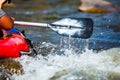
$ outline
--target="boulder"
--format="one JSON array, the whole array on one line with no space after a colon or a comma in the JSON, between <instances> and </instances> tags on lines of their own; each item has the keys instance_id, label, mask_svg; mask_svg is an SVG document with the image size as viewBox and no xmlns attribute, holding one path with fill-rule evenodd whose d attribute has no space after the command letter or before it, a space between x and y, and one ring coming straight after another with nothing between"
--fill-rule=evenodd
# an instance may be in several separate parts
<instances>
[{"instance_id":1,"label":"boulder","mask_svg":"<svg viewBox=\"0 0 120 80\"><path fill-rule=\"evenodd\" d=\"M79 5L79 10L84 12L93 13L103 13L114 12L118 12L118 9L110 2L106 0L80 0L81 2L80 7Z\"/></svg>"},{"instance_id":2,"label":"boulder","mask_svg":"<svg viewBox=\"0 0 120 80\"><path fill-rule=\"evenodd\" d=\"M11 75L14 74L18 74L19 75L24 73L22 65L17 61L13 59L1 59L0 62L0 67L8 71Z\"/></svg>"},{"instance_id":3,"label":"boulder","mask_svg":"<svg viewBox=\"0 0 120 80\"><path fill-rule=\"evenodd\" d=\"M0 80L12 80L11 75L6 69L2 68L0 68Z\"/></svg>"}]
</instances>

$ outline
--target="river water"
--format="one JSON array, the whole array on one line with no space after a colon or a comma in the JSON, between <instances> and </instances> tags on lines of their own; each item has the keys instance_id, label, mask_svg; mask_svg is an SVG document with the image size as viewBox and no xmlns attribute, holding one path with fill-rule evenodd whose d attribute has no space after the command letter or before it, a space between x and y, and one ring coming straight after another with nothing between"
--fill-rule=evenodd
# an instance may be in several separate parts
<instances>
[{"instance_id":1,"label":"river water","mask_svg":"<svg viewBox=\"0 0 120 80\"><path fill-rule=\"evenodd\" d=\"M25 72L23 75L13 75L14 80L119 80L120 78L120 27L120 14L118 13L95 14L94 14L79 12L78 10L79 0L21 0L19 1L13 0L14 4L15 2L15 7L5 9L10 13L8 14L16 18L14 20L25 21L40 22L49 23L53 22L63 17L84 18L88 17L93 19L94 23L94 27L93 34L90 39L84 40L86 39L75 38L71 38L63 37L59 35L50 29L46 28L34 27L24 27L22 26L17 28L21 30L25 30L27 38L31 39L38 54L34 57L26 56L21 56L23 57L17 59L23 66L23 68ZM118 0L114 0L116 1L112 1L119 9L120 1Z\"/></svg>"}]
</instances>

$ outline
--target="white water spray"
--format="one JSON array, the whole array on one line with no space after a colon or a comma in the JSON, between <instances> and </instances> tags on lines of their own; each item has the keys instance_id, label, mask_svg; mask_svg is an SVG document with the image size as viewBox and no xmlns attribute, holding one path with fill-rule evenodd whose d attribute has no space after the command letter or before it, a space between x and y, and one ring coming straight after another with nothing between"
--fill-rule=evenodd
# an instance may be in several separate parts
<instances>
[{"instance_id":1,"label":"white water spray","mask_svg":"<svg viewBox=\"0 0 120 80\"><path fill-rule=\"evenodd\" d=\"M120 55L120 50L119 48L115 48L113 49L112 49L104 51L97 53L96 53L91 50L86 50L83 54L79 54L77 55L73 53L75 52L71 50L67 50L67 49L64 51L65 55L51 55L51 54L46 57L39 55L38 56L34 58L27 56L22 56L19 60L23 66L24 70L25 70L25 74L18 76L16 75L12 76L16 79L15 80L50 80L67 80L71 79L76 80L74 79L83 80L83 79L90 80L109 80L109 77L111 80L115 80L117 76L118 79L120 75ZM81 74L83 76L77 76L77 74ZM76 72L76 76L75 74ZM88 78L90 79L87 79Z\"/></svg>"}]
</instances>

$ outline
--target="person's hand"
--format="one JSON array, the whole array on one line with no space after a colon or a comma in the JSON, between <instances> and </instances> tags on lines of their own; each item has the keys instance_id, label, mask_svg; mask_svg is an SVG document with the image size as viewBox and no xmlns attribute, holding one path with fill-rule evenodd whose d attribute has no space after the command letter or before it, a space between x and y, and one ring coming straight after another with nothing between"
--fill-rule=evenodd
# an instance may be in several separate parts
<instances>
[{"instance_id":1,"label":"person's hand","mask_svg":"<svg viewBox=\"0 0 120 80\"><path fill-rule=\"evenodd\" d=\"M3 4L7 2L7 0L0 0L0 9L1 9Z\"/></svg>"}]
</instances>

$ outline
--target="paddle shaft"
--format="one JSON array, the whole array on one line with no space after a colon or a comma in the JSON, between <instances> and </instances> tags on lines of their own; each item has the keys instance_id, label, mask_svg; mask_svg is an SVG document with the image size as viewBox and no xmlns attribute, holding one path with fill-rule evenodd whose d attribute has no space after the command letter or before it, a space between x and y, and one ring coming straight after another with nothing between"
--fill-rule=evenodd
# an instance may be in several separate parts
<instances>
[{"instance_id":1,"label":"paddle shaft","mask_svg":"<svg viewBox=\"0 0 120 80\"><path fill-rule=\"evenodd\" d=\"M14 21L14 25L19 26L31 26L42 27L49 28L49 24L45 23L40 23L30 22L18 21Z\"/></svg>"},{"instance_id":2,"label":"paddle shaft","mask_svg":"<svg viewBox=\"0 0 120 80\"><path fill-rule=\"evenodd\" d=\"M65 28L63 27L68 28L77 28L80 29L78 28L83 29L85 28L72 26L67 25L56 25L52 24L42 23L30 22L18 21L14 21L14 25L19 26L28 26L41 27L50 28L51 26L55 28L57 26L57 28ZM58 27L59 26L61 27Z\"/></svg>"}]
</instances>

